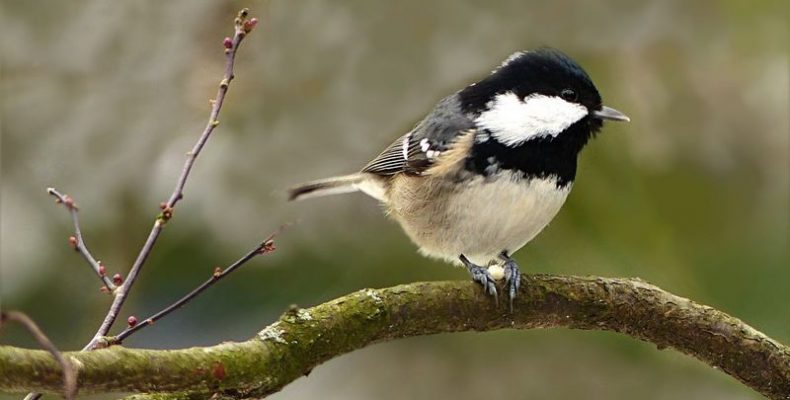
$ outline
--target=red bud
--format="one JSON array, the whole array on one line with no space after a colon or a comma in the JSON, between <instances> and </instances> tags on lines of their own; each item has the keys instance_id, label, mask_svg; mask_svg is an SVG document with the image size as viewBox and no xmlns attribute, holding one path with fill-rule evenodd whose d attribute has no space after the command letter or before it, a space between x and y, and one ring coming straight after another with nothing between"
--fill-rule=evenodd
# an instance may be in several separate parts
<instances>
[{"instance_id":1,"label":"red bud","mask_svg":"<svg viewBox=\"0 0 790 400\"><path fill-rule=\"evenodd\" d=\"M245 32L248 33L256 26L258 22L258 18L252 18L249 20L245 21L243 27Z\"/></svg>"},{"instance_id":2,"label":"red bud","mask_svg":"<svg viewBox=\"0 0 790 400\"><path fill-rule=\"evenodd\" d=\"M75 206L73 199L68 195L64 195L63 198L63 203L69 208L74 208Z\"/></svg>"},{"instance_id":3,"label":"red bud","mask_svg":"<svg viewBox=\"0 0 790 400\"><path fill-rule=\"evenodd\" d=\"M231 38L227 37L225 37L223 41L223 46L228 49L229 49L233 47L233 43Z\"/></svg>"},{"instance_id":4,"label":"red bud","mask_svg":"<svg viewBox=\"0 0 790 400\"><path fill-rule=\"evenodd\" d=\"M127 320L127 323L129 327L133 327L137 325L138 321L136 317L134 316L129 316Z\"/></svg>"},{"instance_id":5,"label":"red bud","mask_svg":"<svg viewBox=\"0 0 790 400\"><path fill-rule=\"evenodd\" d=\"M123 277L118 273L117 273L113 275L112 280L115 285L121 285L123 282Z\"/></svg>"},{"instance_id":6,"label":"red bud","mask_svg":"<svg viewBox=\"0 0 790 400\"><path fill-rule=\"evenodd\" d=\"M76 237L72 235L73 236L69 236L68 240L71 247L75 249L76 251L78 242Z\"/></svg>"},{"instance_id":7,"label":"red bud","mask_svg":"<svg viewBox=\"0 0 790 400\"><path fill-rule=\"evenodd\" d=\"M259 251L259 254L266 254L275 251L276 249L275 245L273 240L268 240L262 245Z\"/></svg>"}]
</instances>

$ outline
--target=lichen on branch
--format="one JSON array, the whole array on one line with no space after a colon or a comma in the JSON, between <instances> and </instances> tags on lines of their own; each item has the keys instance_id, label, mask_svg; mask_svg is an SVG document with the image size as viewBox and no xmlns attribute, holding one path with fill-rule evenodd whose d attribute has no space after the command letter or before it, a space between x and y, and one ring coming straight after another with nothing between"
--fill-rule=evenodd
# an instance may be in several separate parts
<instances>
[{"instance_id":1,"label":"lichen on branch","mask_svg":"<svg viewBox=\"0 0 790 400\"><path fill-rule=\"evenodd\" d=\"M152 350L130 349L117 346L92 352L66 353L78 361L80 376L79 386L82 393L105 392L149 393L135 398L189 398L214 393L231 398L261 397L275 392L329 359L375 343L407 337L449 332L560 327L613 331L656 344L660 348L670 347L694 357L733 376L751 388L773 399L788 399L790 395L790 349L737 319L717 310L669 293L637 279L532 275L522 277L522 287L511 314L506 305L497 305L472 282L445 282L415 283L384 289L366 289L308 309L293 308L248 341L206 347L175 350ZM0 346L0 390L17 392L31 389L56 393L61 387L59 366L45 352Z\"/></svg>"}]
</instances>

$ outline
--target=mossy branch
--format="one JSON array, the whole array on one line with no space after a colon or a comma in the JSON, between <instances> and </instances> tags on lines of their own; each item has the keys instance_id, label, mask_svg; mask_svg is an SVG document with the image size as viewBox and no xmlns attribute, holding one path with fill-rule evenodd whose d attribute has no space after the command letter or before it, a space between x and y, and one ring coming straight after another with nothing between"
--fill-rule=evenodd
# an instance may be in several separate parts
<instances>
[{"instance_id":1,"label":"mossy branch","mask_svg":"<svg viewBox=\"0 0 790 400\"><path fill-rule=\"evenodd\" d=\"M533 275L524 278L512 314L506 305L497 305L472 282L444 282L416 283L378 290L366 289L308 309L292 309L249 341L178 350L141 350L116 346L91 352L66 353L79 368L79 389L84 393L120 391L150 394L133 396L138 399L205 397L209 392L230 398L261 397L275 392L329 359L374 343L415 336L449 332L560 327L614 331L656 344L658 348L673 347L733 376L751 388L773 399L790 399L790 349L737 319L717 310L671 294L637 279ZM45 351L21 349L0 346L0 391L20 392L31 390L54 393L62 390L62 374L58 363Z\"/></svg>"}]
</instances>

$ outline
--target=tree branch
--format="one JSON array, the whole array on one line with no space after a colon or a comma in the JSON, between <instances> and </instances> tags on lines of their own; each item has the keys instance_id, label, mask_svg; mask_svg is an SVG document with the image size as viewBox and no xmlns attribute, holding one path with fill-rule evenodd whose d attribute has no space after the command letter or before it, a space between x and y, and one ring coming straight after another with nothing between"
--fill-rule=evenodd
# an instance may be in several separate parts
<instances>
[{"instance_id":1,"label":"tree branch","mask_svg":"<svg viewBox=\"0 0 790 400\"><path fill-rule=\"evenodd\" d=\"M70 237L70 241L75 250L80 253L102 282L109 293L112 293L116 288L111 279L106 276L106 273L102 267L101 263L94 258L88 249L83 238L80 227L78 213L78 208L73 199L69 195L63 194L54 188L48 188L47 193L55 197L57 203L64 205L69 212L71 216L74 229L74 236Z\"/></svg>"},{"instance_id":2,"label":"tree branch","mask_svg":"<svg viewBox=\"0 0 790 400\"><path fill-rule=\"evenodd\" d=\"M62 372L61 373L64 398L68 400L74 399L77 391L77 371L70 360L62 354L43 332L33 320L23 313L15 311L0 311L0 328L5 321L13 321L23 325L40 345L54 358Z\"/></svg>"},{"instance_id":3,"label":"tree branch","mask_svg":"<svg viewBox=\"0 0 790 400\"><path fill-rule=\"evenodd\" d=\"M790 399L790 349L725 313L666 292L637 279L533 275L522 277L522 285L511 314L503 304L498 306L472 282L446 282L416 283L378 290L366 289L309 309L292 309L249 341L198 348L165 351L129 349L117 346L92 352L68 353L80 367L79 385L83 393L115 391L171 394L141 395L137 399L199 397L211 393L237 398L261 397L276 392L316 366L334 357L371 344L400 338L445 332L484 331L508 328L523 329L559 327L614 331L656 344L658 348L673 347L729 374L755 390L773 399ZM60 391L60 368L46 352L0 346L0 390L15 392L32 389L48 392Z\"/></svg>"},{"instance_id":4,"label":"tree branch","mask_svg":"<svg viewBox=\"0 0 790 400\"><path fill-rule=\"evenodd\" d=\"M188 293L175 302L139 323L131 324L123 331L117 335L108 339L109 344L120 344L127 338L133 334L146 327L152 325L157 321L183 306L222 279L245 264L252 259L259 255L265 254L274 251L274 238L277 233L274 233L232 264L223 270L219 267L216 268L210 278Z\"/></svg>"}]
</instances>

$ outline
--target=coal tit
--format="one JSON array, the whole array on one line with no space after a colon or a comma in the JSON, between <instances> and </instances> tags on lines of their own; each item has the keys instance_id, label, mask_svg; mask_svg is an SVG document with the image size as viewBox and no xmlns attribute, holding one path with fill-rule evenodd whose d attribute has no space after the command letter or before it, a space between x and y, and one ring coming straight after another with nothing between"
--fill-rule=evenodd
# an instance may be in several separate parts
<instances>
[{"instance_id":1,"label":"coal tit","mask_svg":"<svg viewBox=\"0 0 790 400\"><path fill-rule=\"evenodd\" d=\"M397 139L358 173L310 182L290 189L290 200L357 191L361 191L383 203L388 214L398 222L424 255L463 264L489 295L496 297L495 279L504 276L511 305L519 287L520 272L511 255L534 238L556 215L568 196L575 178L578 155L587 142L601 129L603 120L630 121L626 115L602 104L601 96L585 71L572 59L556 49L542 48L513 54L486 77L443 99L414 129Z\"/></svg>"}]
</instances>

